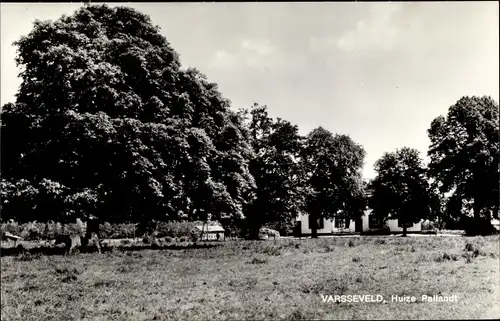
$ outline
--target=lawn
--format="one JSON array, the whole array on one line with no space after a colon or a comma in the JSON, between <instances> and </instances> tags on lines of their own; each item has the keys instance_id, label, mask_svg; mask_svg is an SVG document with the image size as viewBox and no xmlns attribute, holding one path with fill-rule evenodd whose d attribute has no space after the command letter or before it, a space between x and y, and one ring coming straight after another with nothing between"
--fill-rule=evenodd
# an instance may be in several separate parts
<instances>
[{"instance_id":1,"label":"lawn","mask_svg":"<svg viewBox=\"0 0 500 321\"><path fill-rule=\"evenodd\" d=\"M500 302L499 279L499 237L459 237L428 236L416 238L386 237L337 238L310 240L244 241L229 241L212 248L129 251L115 251L102 254L78 254L71 256L51 256L33 255L3 256L1 264L1 320L212 320L245 319L467 319L500 317L493 304ZM364 294L382 295L386 303L324 303L321 295ZM431 295L457 295L458 302L427 303L420 300L422 294ZM417 297L417 303L390 303L391 295L407 295Z\"/></svg>"}]
</instances>

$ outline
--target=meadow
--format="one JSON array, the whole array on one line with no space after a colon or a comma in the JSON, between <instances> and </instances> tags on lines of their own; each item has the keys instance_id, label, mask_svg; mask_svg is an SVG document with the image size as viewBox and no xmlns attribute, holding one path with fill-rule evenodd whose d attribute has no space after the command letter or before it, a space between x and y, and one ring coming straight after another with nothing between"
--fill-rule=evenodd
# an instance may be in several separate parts
<instances>
[{"instance_id":1,"label":"meadow","mask_svg":"<svg viewBox=\"0 0 500 321\"><path fill-rule=\"evenodd\" d=\"M292 320L309 319L454 319L500 318L496 304L500 301L499 280L499 236L481 237L459 237L429 236L405 238L394 236L389 237L375 237L307 239L283 239L272 241L226 241L204 248L192 248L187 244L169 249L132 251L125 248L106 251L102 254L80 253L71 256L31 254L1 257L1 320L191 320L268 319ZM324 303L321 295L364 294L382 295L386 302L376 303ZM424 295L457 295L458 302L421 302L420 297ZM410 295L419 298L415 303L390 302L391 295Z\"/></svg>"}]
</instances>

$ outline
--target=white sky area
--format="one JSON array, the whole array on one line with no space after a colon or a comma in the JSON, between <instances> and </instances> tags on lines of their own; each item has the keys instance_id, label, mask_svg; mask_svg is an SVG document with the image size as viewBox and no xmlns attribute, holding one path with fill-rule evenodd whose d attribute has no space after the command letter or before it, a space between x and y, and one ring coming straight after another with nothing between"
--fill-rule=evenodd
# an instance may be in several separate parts
<instances>
[{"instance_id":1,"label":"white sky area","mask_svg":"<svg viewBox=\"0 0 500 321\"><path fill-rule=\"evenodd\" d=\"M472 2L354 3L134 3L112 4L129 6L149 15L180 56L183 66L194 66L207 75L210 81L218 83L222 94L231 100L233 108L249 107L255 102L267 105L271 117L280 117L298 125L303 134L320 125L335 133L348 134L367 151L364 172L366 178L374 178L373 163L384 154L404 146L416 148L425 157L429 143L426 131L435 117L444 113L461 97L467 95L488 95L499 101L499 2ZM58 19L62 14L71 14L80 7L81 3L1 3L1 105L13 100L20 82L14 60L16 53L12 43L30 31L34 20Z\"/></svg>"}]
</instances>

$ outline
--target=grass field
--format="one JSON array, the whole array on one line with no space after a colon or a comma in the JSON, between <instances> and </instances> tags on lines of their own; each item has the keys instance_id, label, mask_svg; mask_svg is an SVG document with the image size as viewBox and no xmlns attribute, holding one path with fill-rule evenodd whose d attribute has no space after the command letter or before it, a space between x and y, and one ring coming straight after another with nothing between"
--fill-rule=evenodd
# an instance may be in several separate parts
<instances>
[{"instance_id":1,"label":"grass field","mask_svg":"<svg viewBox=\"0 0 500 321\"><path fill-rule=\"evenodd\" d=\"M239 319L449 319L463 318L467 319L500 317L494 306L500 301L499 280L499 237L443 237L435 236L412 238L389 237L335 238L311 240L245 241L230 241L213 248L168 250L118 251L101 254L78 254L71 256L59 256L25 255L2 257L1 272L1 320L216 320ZM387 303L324 303L320 295L363 294L383 295ZM458 302L427 303L420 300L422 294L433 295L457 295ZM417 297L417 303L390 303L391 295L408 295Z\"/></svg>"}]
</instances>

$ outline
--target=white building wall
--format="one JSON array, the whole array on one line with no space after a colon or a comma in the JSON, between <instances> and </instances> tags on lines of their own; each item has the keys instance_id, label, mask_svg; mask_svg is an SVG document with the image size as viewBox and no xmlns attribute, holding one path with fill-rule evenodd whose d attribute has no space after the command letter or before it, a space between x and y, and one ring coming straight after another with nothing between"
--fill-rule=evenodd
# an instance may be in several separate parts
<instances>
[{"instance_id":1,"label":"white building wall","mask_svg":"<svg viewBox=\"0 0 500 321\"><path fill-rule=\"evenodd\" d=\"M335 219L330 220L324 219L324 228L317 230L318 234L327 234L343 232L349 232L353 233L357 231L356 230L355 221L351 220L348 228L335 228ZM310 234L311 230L309 226L309 214L303 214L298 218L301 222L301 234ZM388 226L391 232L402 232L403 228L398 226L398 222L397 218L392 220L387 220L385 225ZM369 216L372 210L366 210L362 218L362 231L365 232L370 230L369 221ZM420 232L422 229L422 222L418 222L407 228L407 232Z\"/></svg>"},{"instance_id":2,"label":"white building wall","mask_svg":"<svg viewBox=\"0 0 500 321\"><path fill-rule=\"evenodd\" d=\"M303 214L300 216L301 224L301 233L304 234L310 234L311 230L309 226L309 214ZM322 229L318 229L317 232L319 234L323 234L332 233L333 231L334 224L332 220L324 220L324 226Z\"/></svg>"},{"instance_id":3,"label":"white building wall","mask_svg":"<svg viewBox=\"0 0 500 321\"><path fill-rule=\"evenodd\" d=\"M387 220L386 224L389 228L391 232L403 232L403 228L398 226L398 221L397 219ZM419 232L421 231L422 223L420 222L418 222L409 227L407 227L407 232Z\"/></svg>"}]
</instances>

